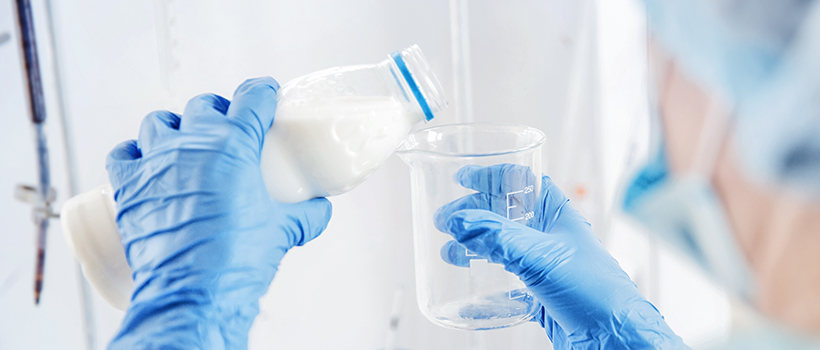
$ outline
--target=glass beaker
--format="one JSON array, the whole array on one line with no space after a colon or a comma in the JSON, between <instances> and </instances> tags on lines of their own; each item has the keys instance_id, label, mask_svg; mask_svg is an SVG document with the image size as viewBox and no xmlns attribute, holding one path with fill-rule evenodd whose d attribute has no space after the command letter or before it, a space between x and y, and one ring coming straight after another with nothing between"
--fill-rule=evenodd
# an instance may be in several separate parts
<instances>
[{"instance_id":1,"label":"glass beaker","mask_svg":"<svg viewBox=\"0 0 820 350\"><path fill-rule=\"evenodd\" d=\"M490 209L496 213L526 226L532 219L536 201L532 199L540 193L541 151L545 138L544 133L534 128L519 125L498 123L471 123L433 127L411 133L396 153L411 167L411 189L414 232L417 299L421 312L434 323L449 328L468 330L481 330L508 327L529 321L537 312L537 302L517 276L506 271L502 265L490 262L472 253L453 241L451 236L438 230L433 223L436 209L453 201L476 192L460 185L457 178L459 170L469 166L487 167L496 166L510 166L530 171L532 176L512 176L505 179L503 188L497 197L500 204ZM460 247L467 263L457 264L445 262L444 255Z\"/></svg>"}]
</instances>

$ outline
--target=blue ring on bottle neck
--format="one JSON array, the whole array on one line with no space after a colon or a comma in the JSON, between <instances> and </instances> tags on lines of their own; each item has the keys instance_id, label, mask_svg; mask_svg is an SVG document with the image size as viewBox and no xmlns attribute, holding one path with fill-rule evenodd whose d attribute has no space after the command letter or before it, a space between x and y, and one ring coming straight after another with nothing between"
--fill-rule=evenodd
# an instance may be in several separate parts
<instances>
[{"instance_id":1,"label":"blue ring on bottle neck","mask_svg":"<svg viewBox=\"0 0 820 350\"><path fill-rule=\"evenodd\" d=\"M409 71L399 51L395 51L389 55L394 61L405 79L410 89L415 97L425 116L426 121L433 120L434 116L426 100L420 90L416 82Z\"/></svg>"}]
</instances>

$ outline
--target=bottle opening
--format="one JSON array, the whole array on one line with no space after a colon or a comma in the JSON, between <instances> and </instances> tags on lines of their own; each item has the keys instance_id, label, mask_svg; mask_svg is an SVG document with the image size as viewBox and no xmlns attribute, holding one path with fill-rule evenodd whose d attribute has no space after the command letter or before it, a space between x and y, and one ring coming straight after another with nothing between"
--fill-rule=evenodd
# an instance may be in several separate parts
<instances>
[{"instance_id":1,"label":"bottle opening","mask_svg":"<svg viewBox=\"0 0 820 350\"><path fill-rule=\"evenodd\" d=\"M403 50L394 52L389 55L398 68L425 116L427 122L434 118L434 114L446 108L449 104L444 94L441 86L418 45L413 45Z\"/></svg>"}]
</instances>

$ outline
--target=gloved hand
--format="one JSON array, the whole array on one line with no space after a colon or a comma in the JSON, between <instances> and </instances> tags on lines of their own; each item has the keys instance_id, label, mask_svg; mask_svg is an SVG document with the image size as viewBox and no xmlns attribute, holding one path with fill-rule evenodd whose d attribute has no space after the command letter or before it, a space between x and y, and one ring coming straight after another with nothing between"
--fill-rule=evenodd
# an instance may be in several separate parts
<instances>
[{"instance_id":1,"label":"gloved hand","mask_svg":"<svg viewBox=\"0 0 820 350\"><path fill-rule=\"evenodd\" d=\"M635 285L594 234L589 223L570 204L566 196L545 175L541 180L541 190L535 206L535 215L526 226L507 219L500 210L505 207L496 202L504 197L509 188L522 188L521 181L535 181L535 176L528 176L529 168L507 164L501 164L488 167L466 167L457 173L457 180L465 187L479 191L443 206L436 212L435 223L437 228L452 235L462 246L494 263L504 264L506 270L517 275L534 294L542 306L537 319L546 330L555 349L674 349L689 348L670 329L657 309L642 296ZM445 261L464 267L463 253L453 245L445 245L441 254Z\"/></svg>"},{"instance_id":2,"label":"gloved hand","mask_svg":"<svg viewBox=\"0 0 820 350\"><path fill-rule=\"evenodd\" d=\"M247 349L248 332L258 311L258 300L267 290L285 253L294 246L302 245L318 236L325 228L331 216L330 201L320 198L296 204L279 204L270 199L260 171L260 155L265 135L274 120L278 83L270 78L250 79L238 87L232 102L213 94L200 95L189 101L182 116L166 111L153 112L143 120L138 140L124 142L111 151L106 162L118 209L117 222L128 262L134 272L135 287L121 330L110 345L110 349Z\"/></svg>"}]
</instances>

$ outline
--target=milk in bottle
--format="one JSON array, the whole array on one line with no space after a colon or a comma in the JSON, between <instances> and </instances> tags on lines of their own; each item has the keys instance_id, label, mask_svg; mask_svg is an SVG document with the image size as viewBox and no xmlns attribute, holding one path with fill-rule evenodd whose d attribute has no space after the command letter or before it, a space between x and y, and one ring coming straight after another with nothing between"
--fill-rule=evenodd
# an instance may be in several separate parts
<instances>
[{"instance_id":1,"label":"milk in bottle","mask_svg":"<svg viewBox=\"0 0 820 350\"><path fill-rule=\"evenodd\" d=\"M317 197L340 194L350 190L363 181L378 168L395 149L414 125L423 120L428 121L448 104L419 47L413 46L400 52L395 52L386 60L378 64L332 68L307 75L286 83L278 93L278 104L274 123L267 135L262 154L262 168L268 190L273 199L282 202L298 202Z\"/></svg>"},{"instance_id":2,"label":"milk in bottle","mask_svg":"<svg viewBox=\"0 0 820 350\"><path fill-rule=\"evenodd\" d=\"M391 155L415 124L433 119L434 114L448 106L441 87L418 46L394 52L385 60L377 64L330 68L300 77L286 83L277 93L277 109L273 124L266 136L262 151L261 168L267 189L273 199L280 202L298 202L317 197L331 196L349 191L368 178ZM88 193L74 197L66 202L61 213L62 227L70 246L92 286L113 306L123 309L128 305L128 293L131 289L131 271L126 261L115 219L116 212L109 184Z\"/></svg>"}]
</instances>

